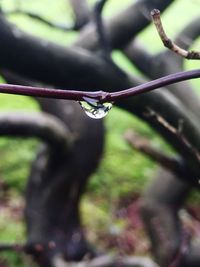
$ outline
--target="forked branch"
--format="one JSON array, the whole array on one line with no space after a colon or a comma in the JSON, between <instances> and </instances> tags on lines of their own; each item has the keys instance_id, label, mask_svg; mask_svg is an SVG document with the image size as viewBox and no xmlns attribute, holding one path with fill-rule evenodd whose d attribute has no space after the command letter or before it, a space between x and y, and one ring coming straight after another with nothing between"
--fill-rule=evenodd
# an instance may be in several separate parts
<instances>
[{"instance_id":1,"label":"forked branch","mask_svg":"<svg viewBox=\"0 0 200 267\"><path fill-rule=\"evenodd\" d=\"M148 113L144 114L147 116L154 117L156 121L160 124L166 129L173 134L178 137L178 138L182 143L185 147L187 147L190 152L194 155L199 162L200 162L200 151L197 150L190 142L183 133L182 130L183 126L181 120L178 126L178 128L176 128L167 121L159 114L150 108L148 108Z\"/></svg>"},{"instance_id":2,"label":"forked branch","mask_svg":"<svg viewBox=\"0 0 200 267\"><path fill-rule=\"evenodd\" d=\"M159 164L165 168L171 170L169 171L175 172L180 169L180 161L176 158L168 155L159 150L151 145L149 139L148 139L137 134L132 130L127 130L124 135L124 138L127 143L133 148L147 156L151 159Z\"/></svg>"},{"instance_id":3,"label":"forked branch","mask_svg":"<svg viewBox=\"0 0 200 267\"><path fill-rule=\"evenodd\" d=\"M155 9L151 11L151 15L159 35L164 45L164 46L181 56L187 59L200 59L200 52L194 51L188 51L180 47L176 44L169 38L168 37L164 30L160 16L160 11L157 9Z\"/></svg>"}]
</instances>

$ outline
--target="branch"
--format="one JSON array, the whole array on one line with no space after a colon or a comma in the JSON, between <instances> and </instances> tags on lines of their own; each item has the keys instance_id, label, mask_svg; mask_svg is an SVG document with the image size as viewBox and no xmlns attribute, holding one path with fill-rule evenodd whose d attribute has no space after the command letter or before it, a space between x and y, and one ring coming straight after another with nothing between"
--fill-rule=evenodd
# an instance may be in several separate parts
<instances>
[{"instance_id":1,"label":"branch","mask_svg":"<svg viewBox=\"0 0 200 267\"><path fill-rule=\"evenodd\" d=\"M132 4L110 19L105 21L105 31L108 36L109 41L111 48L120 48L125 45L140 32L147 26L149 25L151 21L150 16L150 12L155 6L163 11L175 0L156 1L158 0L137 0ZM99 46L98 38L96 34L95 35L96 30L94 25L88 25L81 33L78 39L75 43L75 45L84 48L91 50L98 50Z\"/></svg>"},{"instance_id":2,"label":"branch","mask_svg":"<svg viewBox=\"0 0 200 267\"><path fill-rule=\"evenodd\" d=\"M200 262L199 251L199 243L191 241L191 234L183 227L179 212L181 208L182 208L187 197L192 188L188 183L184 183L168 172L162 170L159 176L148 187L141 200L141 210L144 224L151 240L152 246L156 259L160 266L167 267L192 267L199 266Z\"/></svg>"},{"instance_id":3,"label":"branch","mask_svg":"<svg viewBox=\"0 0 200 267\"><path fill-rule=\"evenodd\" d=\"M67 128L62 121L55 117L51 115L40 112L36 113L28 113L18 112L12 113L0 113L0 136L6 136L29 137L36 137L41 139L52 147L56 148L60 148L60 153L68 151L70 143L72 142L71 134Z\"/></svg>"},{"instance_id":4,"label":"branch","mask_svg":"<svg viewBox=\"0 0 200 267\"><path fill-rule=\"evenodd\" d=\"M165 47L169 48L171 50L181 56L187 59L200 59L200 52L192 51L187 51L184 49L183 49L177 45L170 39L167 36L164 30L160 17L160 11L157 9L155 9L151 11L151 15L159 35Z\"/></svg>"},{"instance_id":5,"label":"branch","mask_svg":"<svg viewBox=\"0 0 200 267\"><path fill-rule=\"evenodd\" d=\"M88 23L91 19L91 13L88 5L87 0L69 0L72 8L74 12L75 18L75 24L74 26L77 30L80 29Z\"/></svg>"},{"instance_id":6,"label":"branch","mask_svg":"<svg viewBox=\"0 0 200 267\"><path fill-rule=\"evenodd\" d=\"M74 88L86 88L91 91L95 88L113 88L119 86L118 88L124 86L129 87L124 82L125 79L114 68L103 59L92 53L81 48L77 49L77 47L67 48L27 34L21 31L15 26L11 24L0 14L0 30L1 40L0 44L1 58L1 68L7 69L15 73L17 73L31 80L34 80L60 87L68 86Z\"/></svg>"},{"instance_id":7,"label":"branch","mask_svg":"<svg viewBox=\"0 0 200 267\"><path fill-rule=\"evenodd\" d=\"M14 14L24 15L30 17L30 18L41 22L53 28L63 31L69 31L78 30L78 29L77 25L71 26L67 26L60 24L54 23L48 20L47 20L40 16L36 14L29 11L27 11L19 9L15 9L15 10L4 12L2 13L5 15L16 15Z\"/></svg>"},{"instance_id":8,"label":"branch","mask_svg":"<svg viewBox=\"0 0 200 267\"><path fill-rule=\"evenodd\" d=\"M188 167L187 163L184 159L179 156L173 156L173 157L166 154L152 146L147 138L142 137L138 135L131 130L127 130L129 131L125 132L124 137L128 144L133 148L142 153L148 157L152 160L159 164L165 169L172 173L172 176L176 175L177 178L187 181L191 177L195 176L194 175ZM163 177L165 173L163 170ZM196 159L199 160L199 158ZM196 152L195 155L196 157Z\"/></svg>"},{"instance_id":9,"label":"branch","mask_svg":"<svg viewBox=\"0 0 200 267\"><path fill-rule=\"evenodd\" d=\"M151 159L170 171L175 172L179 169L180 169L180 160L174 157L171 157L159 150L155 148L150 144L149 139L142 137L137 134L131 130L125 131L124 138L131 147L146 155Z\"/></svg>"},{"instance_id":10,"label":"branch","mask_svg":"<svg viewBox=\"0 0 200 267\"><path fill-rule=\"evenodd\" d=\"M102 13L104 7L107 1L108 0L99 0L95 3L94 10L94 19L96 24L97 32L98 35L100 48L102 49L104 54L107 59L111 59L111 47L110 47L108 39L106 34L105 27L103 22Z\"/></svg>"},{"instance_id":11,"label":"branch","mask_svg":"<svg viewBox=\"0 0 200 267\"><path fill-rule=\"evenodd\" d=\"M60 89L53 89L37 87L25 86L6 84L0 84L0 91L1 93L22 95L38 97L44 97L60 99L66 99L70 100L81 101L86 100L90 98L102 102L100 103L107 102L113 102L121 100L127 98L139 95L165 86L175 83L191 79L200 78L200 69L196 69L198 70L185 71L169 75L134 87L116 92L111 93L103 91L97 91L93 92L83 91L68 90Z\"/></svg>"},{"instance_id":12,"label":"branch","mask_svg":"<svg viewBox=\"0 0 200 267\"><path fill-rule=\"evenodd\" d=\"M123 51L130 61L144 74L150 79L154 79L173 73L184 70L184 58L179 56L178 54L171 53L171 51L166 49L158 54L154 55L148 52L138 40L133 40ZM193 89L190 83L186 82L168 86L166 89L176 96L197 118L200 116L200 98L198 94ZM200 25L199 23L200 17L198 17L185 26L180 32L176 34L175 42L185 49L189 49L189 47L195 40L200 34Z\"/></svg>"},{"instance_id":13,"label":"branch","mask_svg":"<svg viewBox=\"0 0 200 267\"><path fill-rule=\"evenodd\" d=\"M0 44L0 50L2 51L1 60L1 66L29 78L38 80L59 86L63 86L77 88L86 88L93 91L96 88L109 88L110 91L122 88L128 88L142 82L125 75L119 76L119 73L113 72L107 64L95 56L91 56L91 54L84 50L76 51L73 49L69 51L58 46L47 43L47 47L44 47L42 41L37 40L20 32L21 38L15 37L16 27L12 26L0 16L1 26L0 30L2 38ZM193 157L178 139L167 131L152 119L143 117L144 110L147 106L161 113L172 125L176 125L180 117L185 120L184 128L186 135L192 144L199 149L200 145L199 140L200 133L199 132L198 121L190 117L191 113L187 111L182 104L170 94L164 90L158 90L147 94L143 94L142 97L128 98L124 101L117 102L118 106L136 115L146 121L160 133L162 134L167 141L171 143L178 152L186 159L191 168L195 170L196 176L193 177L198 177L199 165ZM132 6L126 13L132 16L135 11L141 15L142 8L138 3L150 5L157 3L157 0L152 1L147 0L137 2L138 6L134 11ZM161 1L159 5L164 5L163 9L173 1ZM93 47L97 47L89 37L88 40ZM26 48L31 44L31 50ZM123 33L125 28L121 28ZM84 42L80 45L84 46ZM49 70L44 72L44 69Z\"/></svg>"},{"instance_id":14,"label":"branch","mask_svg":"<svg viewBox=\"0 0 200 267\"><path fill-rule=\"evenodd\" d=\"M96 99L100 99L99 101L113 100L112 96L116 94L115 93L111 94L103 92L83 92L69 91L59 90L39 88L29 87L16 86L8 85L2 85L2 88L6 87L10 94L15 89L15 93L19 93L19 91L24 94L33 95L33 93L38 96L38 92L40 92L40 96L45 96L58 97L65 97L70 96L70 99L82 100L85 96L92 98L96 97ZM194 130L192 120L188 121L188 120L187 116L183 115L182 111L180 110L182 112L177 115L180 119L180 117L184 118L185 122L184 129L186 125L186 129L191 127L192 131L190 130L188 135L187 129L186 132L189 139L184 137L184 138L187 142L184 143L184 150L183 147L183 138L181 139L177 138L177 136L172 136L174 135L173 130L169 132L173 134L167 135L168 140L173 143L178 150L178 152L181 148L181 154L185 156L190 158L190 154L192 154L192 158L195 158L198 162L199 165L199 157L197 152L196 154L197 148L195 151L187 144L194 144L191 146L194 147L199 147L198 143L198 139L196 135L198 135L198 131ZM131 109L134 108L134 113L136 110L136 115L138 107L135 104L137 104L141 102L137 100L135 103L130 102L131 106ZM118 96L118 99L120 99L120 92L117 92ZM166 134L169 131L166 131L166 127L164 127L165 129L164 133ZM129 111L129 104L125 106ZM173 111L174 107L170 106L173 114ZM152 119L151 122L154 126L154 122ZM186 154L182 154L185 149ZM193 173L192 177L197 177ZM128 89L128 93L131 93L129 92L132 89ZM188 141L192 138L192 142ZM194 161L191 161L192 165L193 165ZM166 82L166 80L164 77L164 82ZM161 80L159 79L158 78L157 82ZM158 95L160 95L160 92L158 92ZM165 101L163 104L166 105ZM174 106L174 102L170 103L173 104ZM160 122L159 122L158 127L159 129L159 126ZM123 95L123 90L122 92L122 97ZM154 81L153 81L154 84L156 82ZM153 83L151 82L150 82L151 85ZM142 87L140 86L139 86L140 89ZM164 130L162 129L161 133ZM0 84L0 88L1 90L1 86ZM147 100L149 97L148 95ZM135 105L136 109L134 107ZM196 145L194 145L195 142ZM25 89L25 94L24 92ZM53 92L53 96L52 95Z\"/></svg>"},{"instance_id":15,"label":"branch","mask_svg":"<svg viewBox=\"0 0 200 267\"><path fill-rule=\"evenodd\" d=\"M175 39L175 43L179 45L181 47L186 50L188 50L190 47L199 36L200 34L200 24L199 26L200 16L196 17L192 20L185 26L184 27L177 35L176 33ZM183 64L183 59L182 57L181 63Z\"/></svg>"},{"instance_id":16,"label":"branch","mask_svg":"<svg viewBox=\"0 0 200 267\"><path fill-rule=\"evenodd\" d=\"M146 116L150 116L155 118L157 121L159 123L165 128L173 134L178 137L183 144L183 145L187 147L190 151L196 158L199 162L200 164L200 151L197 150L184 135L182 132L182 128L183 126L181 121L179 121L178 129L173 126L168 122L159 114L153 110L149 108L148 111L150 113L146 113Z\"/></svg>"}]
</instances>

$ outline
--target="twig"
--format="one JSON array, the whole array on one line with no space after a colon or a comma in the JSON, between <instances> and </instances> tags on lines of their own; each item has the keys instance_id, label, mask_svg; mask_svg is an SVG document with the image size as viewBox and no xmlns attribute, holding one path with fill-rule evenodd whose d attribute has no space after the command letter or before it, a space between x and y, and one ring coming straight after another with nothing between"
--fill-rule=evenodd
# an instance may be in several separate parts
<instances>
[{"instance_id":1,"label":"twig","mask_svg":"<svg viewBox=\"0 0 200 267\"><path fill-rule=\"evenodd\" d=\"M130 146L146 155L154 161L158 163L165 168L169 169L171 171L175 172L180 169L180 162L177 158L168 156L159 150L153 147L150 143L148 139L140 136L135 133L131 130L129 130L125 132L124 137Z\"/></svg>"},{"instance_id":2,"label":"twig","mask_svg":"<svg viewBox=\"0 0 200 267\"><path fill-rule=\"evenodd\" d=\"M0 93L13 94L30 96L39 97L44 97L60 99L65 99L78 101L82 101L91 98L102 103L105 102L113 102L141 94L172 84L183 81L191 79L200 78L200 69L195 70L179 72L174 74L171 74L155 80L124 90L116 92L111 93L103 91L88 92L86 91L77 91L73 90L55 89L44 88L38 87L24 86L8 84L0 84Z\"/></svg>"},{"instance_id":3,"label":"twig","mask_svg":"<svg viewBox=\"0 0 200 267\"><path fill-rule=\"evenodd\" d=\"M196 159L200 162L200 153L195 147L194 148L190 142L182 132L182 124L181 126L179 125L177 129L168 122L159 114L150 108L148 108L149 113L145 115L149 116L154 117L161 125L167 129L172 133L177 136L188 149L195 155Z\"/></svg>"},{"instance_id":4,"label":"twig","mask_svg":"<svg viewBox=\"0 0 200 267\"><path fill-rule=\"evenodd\" d=\"M14 14L24 15L36 20L37 20L53 28L63 31L74 31L79 29L78 25L68 26L51 22L36 14L29 11L25 11L20 9L15 9L15 10L4 12L5 15L16 15Z\"/></svg>"},{"instance_id":5,"label":"twig","mask_svg":"<svg viewBox=\"0 0 200 267\"><path fill-rule=\"evenodd\" d=\"M180 47L171 40L166 34L162 24L160 16L160 11L157 9L155 9L151 11L151 15L159 35L164 45L164 46L168 48L179 55L187 59L200 59L200 52L194 51L188 51Z\"/></svg>"}]
</instances>

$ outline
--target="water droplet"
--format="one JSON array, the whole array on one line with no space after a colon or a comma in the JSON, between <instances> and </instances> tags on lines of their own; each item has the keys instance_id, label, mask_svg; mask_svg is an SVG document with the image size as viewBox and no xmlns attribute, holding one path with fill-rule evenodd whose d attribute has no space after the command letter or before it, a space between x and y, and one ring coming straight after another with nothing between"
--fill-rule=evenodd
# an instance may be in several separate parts
<instances>
[{"instance_id":1,"label":"water droplet","mask_svg":"<svg viewBox=\"0 0 200 267\"><path fill-rule=\"evenodd\" d=\"M88 116L94 119L100 119L106 116L111 108L112 108L112 103L108 102L102 103L101 104L98 100L90 98L85 97L84 100L85 101L79 101L80 104L82 108Z\"/></svg>"}]
</instances>

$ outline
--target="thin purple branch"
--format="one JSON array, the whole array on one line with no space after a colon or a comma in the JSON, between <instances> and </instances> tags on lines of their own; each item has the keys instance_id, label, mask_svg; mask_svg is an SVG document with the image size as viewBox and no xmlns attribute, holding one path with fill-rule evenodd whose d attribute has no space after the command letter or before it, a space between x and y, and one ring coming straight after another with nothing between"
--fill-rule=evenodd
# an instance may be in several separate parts
<instances>
[{"instance_id":1,"label":"thin purple branch","mask_svg":"<svg viewBox=\"0 0 200 267\"><path fill-rule=\"evenodd\" d=\"M103 91L88 92L86 91L80 91L61 89L54 89L44 88L25 86L6 84L0 84L0 91L1 93L22 95L38 97L43 97L61 99L66 99L70 100L81 101L85 98L92 98L101 102L114 102L130 97L145 93L168 85L187 80L193 79L200 78L200 69L195 70L187 71L180 72L173 74L168 75L158 79L142 84L138 86L123 90L111 93Z\"/></svg>"}]
</instances>

